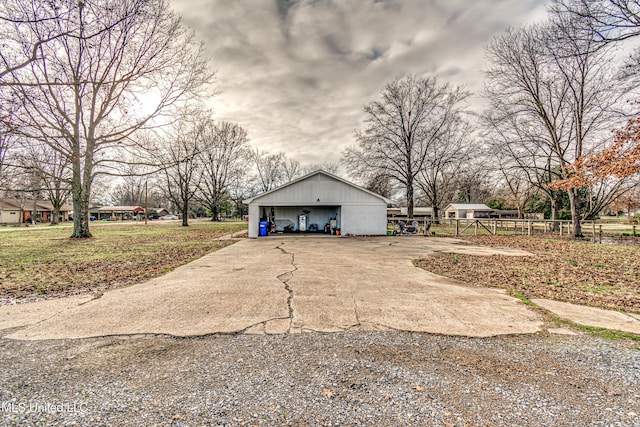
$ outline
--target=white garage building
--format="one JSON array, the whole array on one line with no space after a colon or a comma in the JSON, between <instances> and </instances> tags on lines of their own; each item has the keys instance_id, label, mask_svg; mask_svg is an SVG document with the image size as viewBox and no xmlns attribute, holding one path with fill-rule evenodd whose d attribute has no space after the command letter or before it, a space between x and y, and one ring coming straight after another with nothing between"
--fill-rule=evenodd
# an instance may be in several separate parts
<instances>
[{"instance_id":1,"label":"white garage building","mask_svg":"<svg viewBox=\"0 0 640 427\"><path fill-rule=\"evenodd\" d=\"M388 199L322 170L318 170L275 189L255 196L242 202L249 205L249 238L259 237L259 221L268 221L270 230L277 232L331 232L336 235L336 231L343 235L386 235L387 205L394 203Z\"/></svg>"}]
</instances>

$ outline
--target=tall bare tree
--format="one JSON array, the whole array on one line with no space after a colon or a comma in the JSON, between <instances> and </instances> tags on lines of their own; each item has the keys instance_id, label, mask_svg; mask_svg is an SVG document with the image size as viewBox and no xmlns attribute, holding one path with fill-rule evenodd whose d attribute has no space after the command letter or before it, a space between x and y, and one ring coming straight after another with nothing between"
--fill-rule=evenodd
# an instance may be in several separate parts
<instances>
[{"instance_id":1,"label":"tall bare tree","mask_svg":"<svg viewBox=\"0 0 640 427\"><path fill-rule=\"evenodd\" d=\"M432 77L421 78L411 75L403 79L396 80L388 84L381 92L381 100L372 102L364 107L366 116L364 129L356 132L357 147L347 149L344 156L345 163L354 175L366 176L375 171L381 171L404 187L409 217L413 216L416 179L423 168L433 146L440 143L462 111L462 104L469 94L461 88L439 83Z\"/></svg>"},{"instance_id":2,"label":"tall bare tree","mask_svg":"<svg viewBox=\"0 0 640 427\"><path fill-rule=\"evenodd\" d=\"M235 183L237 178L246 173L246 162L248 154L246 147L248 139L246 130L234 123L224 122L214 123L210 118L204 122L201 149L199 156L199 160L201 167L201 178L199 179L198 194L199 201L212 212L212 221L217 221L219 217L219 206L229 195L230 186Z\"/></svg>"},{"instance_id":3,"label":"tall bare tree","mask_svg":"<svg viewBox=\"0 0 640 427\"><path fill-rule=\"evenodd\" d=\"M440 211L445 208L445 205L453 201L458 187L460 177L464 175L464 171L469 169L469 162L479 160L472 155L474 145L470 141L471 128L468 123L463 122L462 117L451 118L451 123L447 126L439 142L430 146L426 153L424 165L420 170L416 181L424 199L433 208L433 218L437 222L440 216Z\"/></svg>"},{"instance_id":4,"label":"tall bare tree","mask_svg":"<svg viewBox=\"0 0 640 427\"><path fill-rule=\"evenodd\" d=\"M203 48L195 42L193 34L183 28L179 18L172 13L166 0L97 0L93 2L32 0L34 10L57 10L51 19L12 23L14 32L24 34L24 26L34 35L19 41L24 52L36 46L37 59L5 75L1 83L10 88L17 99L22 100L22 109L14 117L16 124L24 136L49 147L67 159L72 171L71 189L74 212L74 229L71 237L89 237L88 207L92 183L98 174L109 173L109 167L121 159L123 150L135 146L136 133L166 121L170 107L188 98L204 85L211 76L203 59Z\"/></svg>"},{"instance_id":5,"label":"tall bare tree","mask_svg":"<svg viewBox=\"0 0 640 427\"><path fill-rule=\"evenodd\" d=\"M498 138L498 149L504 154L511 155L515 164L522 164L524 170L531 174L533 183L540 185L540 179L548 182L570 175L569 166L589 148L603 143L603 133L616 119L616 109L623 94L615 81L615 72L611 66L612 59L607 48L596 48L591 37L586 37L581 26L574 25L569 15L557 15L551 23L510 30L495 38L487 49L490 64L487 73L487 93L492 103L487 121ZM573 234L577 237L582 235L580 220L578 189L569 189L568 194L573 222Z\"/></svg>"},{"instance_id":6,"label":"tall bare tree","mask_svg":"<svg viewBox=\"0 0 640 427\"><path fill-rule=\"evenodd\" d=\"M200 155L202 148L205 122L195 113L184 111L182 119L175 122L170 128L164 129L155 138L156 148L151 150L159 167L163 178L163 186L168 200L179 208L182 216L182 226L188 226L188 220L190 203L195 199L199 183L202 176L201 171Z\"/></svg>"}]
</instances>

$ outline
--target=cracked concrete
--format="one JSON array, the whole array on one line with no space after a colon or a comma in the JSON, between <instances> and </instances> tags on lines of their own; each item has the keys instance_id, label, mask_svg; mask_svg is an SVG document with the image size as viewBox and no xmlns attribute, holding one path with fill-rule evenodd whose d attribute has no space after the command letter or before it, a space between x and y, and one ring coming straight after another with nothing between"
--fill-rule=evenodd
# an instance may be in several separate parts
<instances>
[{"instance_id":1,"label":"cracked concrete","mask_svg":"<svg viewBox=\"0 0 640 427\"><path fill-rule=\"evenodd\" d=\"M283 237L241 241L148 282L95 295L84 295L11 306L0 307L0 330L10 331L6 337L18 339L49 339L148 334L164 334L178 336L198 336L210 334L277 334L315 332L372 331L413 331L470 336L482 336L538 332L544 323L538 314L501 290L469 286L428 272L414 266L412 260L443 252L485 255L497 253L515 256L530 255L523 251L474 246L455 239L391 237L369 238L307 238ZM620 313L552 301L534 300L537 304L563 317L581 324L640 333L640 316Z\"/></svg>"},{"instance_id":2,"label":"cracked concrete","mask_svg":"<svg viewBox=\"0 0 640 427\"><path fill-rule=\"evenodd\" d=\"M290 333L293 326L294 315L293 300L294 294L288 282L290 281L294 274L297 269L295 262L295 254L287 252L282 246L285 244L284 242L279 245L275 247L283 253L291 256L291 265L294 269L278 276L277 278L283 283L284 287L288 293L287 304L289 312L289 325L286 332Z\"/></svg>"},{"instance_id":3,"label":"cracked concrete","mask_svg":"<svg viewBox=\"0 0 640 427\"><path fill-rule=\"evenodd\" d=\"M9 333L8 337L19 339L77 338L114 335L159 334L194 336L219 333L269 334L366 330L399 330L475 336L537 332L543 326L541 317L516 299L499 290L471 287L427 272L412 265L412 260L441 251L486 255L497 253L518 256L527 252L475 247L453 239L419 238L296 238L284 237L241 241L177 269L163 276L138 285L106 292L98 300L90 297L58 300L0 308L0 329L22 327Z\"/></svg>"}]
</instances>

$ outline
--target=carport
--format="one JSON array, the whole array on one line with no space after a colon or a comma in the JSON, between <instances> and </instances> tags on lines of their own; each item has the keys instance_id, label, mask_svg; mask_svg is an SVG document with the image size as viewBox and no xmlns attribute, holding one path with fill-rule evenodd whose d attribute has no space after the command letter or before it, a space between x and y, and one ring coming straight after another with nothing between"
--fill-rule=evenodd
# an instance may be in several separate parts
<instances>
[{"instance_id":1,"label":"carport","mask_svg":"<svg viewBox=\"0 0 640 427\"><path fill-rule=\"evenodd\" d=\"M386 235L386 208L392 201L327 172L318 170L275 189L255 196L243 202L249 205L249 237L254 238L259 236L259 222L267 222L269 231L277 233L320 233L350 235Z\"/></svg>"}]
</instances>

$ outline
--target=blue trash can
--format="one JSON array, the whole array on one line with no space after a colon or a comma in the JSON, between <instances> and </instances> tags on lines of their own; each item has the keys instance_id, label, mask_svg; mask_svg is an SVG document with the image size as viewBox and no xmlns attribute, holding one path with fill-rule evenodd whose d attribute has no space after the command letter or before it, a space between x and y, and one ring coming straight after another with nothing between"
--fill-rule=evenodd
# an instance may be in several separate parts
<instances>
[{"instance_id":1,"label":"blue trash can","mask_svg":"<svg viewBox=\"0 0 640 427\"><path fill-rule=\"evenodd\" d=\"M268 235L268 226L269 225L268 221L260 221L259 224L259 236L263 237Z\"/></svg>"}]
</instances>

